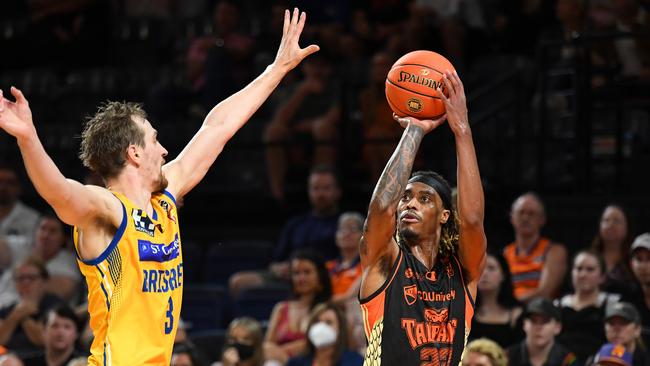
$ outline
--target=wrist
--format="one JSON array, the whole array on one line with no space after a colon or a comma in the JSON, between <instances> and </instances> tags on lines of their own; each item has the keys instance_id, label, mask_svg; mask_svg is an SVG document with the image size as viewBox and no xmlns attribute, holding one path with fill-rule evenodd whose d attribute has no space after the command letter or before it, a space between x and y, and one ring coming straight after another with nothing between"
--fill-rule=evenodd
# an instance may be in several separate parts
<instances>
[{"instance_id":1,"label":"wrist","mask_svg":"<svg viewBox=\"0 0 650 366\"><path fill-rule=\"evenodd\" d=\"M291 69L285 66L281 65L280 65L275 62L271 63L273 64L268 65L264 73L268 73L272 75L280 76L281 78L285 76L290 70Z\"/></svg>"}]
</instances>

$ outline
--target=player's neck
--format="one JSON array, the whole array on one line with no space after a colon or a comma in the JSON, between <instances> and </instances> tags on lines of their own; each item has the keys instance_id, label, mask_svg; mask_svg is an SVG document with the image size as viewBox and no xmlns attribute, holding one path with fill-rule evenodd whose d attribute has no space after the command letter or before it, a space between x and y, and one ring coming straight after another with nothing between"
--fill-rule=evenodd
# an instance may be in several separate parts
<instances>
[{"instance_id":1,"label":"player's neck","mask_svg":"<svg viewBox=\"0 0 650 366\"><path fill-rule=\"evenodd\" d=\"M141 177L134 171L125 170L124 172L114 179L108 180L107 188L112 191L118 192L128 198L128 199L139 207L144 209L149 210L150 202L152 191L147 186Z\"/></svg>"},{"instance_id":2,"label":"player's neck","mask_svg":"<svg viewBox=\"0 0 650 366\"><path fill-rule=\"evenodd\" d=\"M439 242L438 237L432 236L418 241L418 243L414 245L409 245L414 256L424 264L426 268L431 269L436 261L439 249Z\"/></svg>"}]
</instances>

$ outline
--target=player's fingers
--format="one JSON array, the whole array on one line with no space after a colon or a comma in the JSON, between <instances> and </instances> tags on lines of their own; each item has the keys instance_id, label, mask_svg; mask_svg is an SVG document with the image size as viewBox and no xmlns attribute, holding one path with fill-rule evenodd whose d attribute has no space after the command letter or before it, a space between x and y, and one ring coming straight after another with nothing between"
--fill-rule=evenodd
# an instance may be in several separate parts
<instances>
[{"instance_id":1,"label":"player's fingers","mask_svg":"<svg viewBox=\"0 0 650 366\"><path fill-rule=\"evenodd\" d=\"M303 30L306 20L306 13L303 11L300 16L296 32L297 33L297 37L299 37Z\"/></svg>"},{"instance_id":2,"label":"player's fingers","mask_svg":"<svg viewBox=\"0 0 650 366\"><path fill-rule=\"evenodd\" d=\"M452 80L452 76L450 71L446 69L446 71L443 75L443 79L449 91L449 95L451 98L451 96L456 94L456 88Z\"/></svg>"},{"instance_id":3,"label":"player's fingers","mask_svg":"<svg viewBox=\"0 0 650 366\"><path fill-rule=\"evenodd\" d=\"M17 88L13 86L11 88L11 92L14 97L15 97L17 105L18 104L23 104L27 105L28 103L22 92Z\"/></svg>"},{"instance_id":4,"label":"player's fingers","mask_svg":"<svg viewBox=\"0 0 650 366\"><path fill-rule=\"evenodd\" d=\"M455 71L452 74L453 76L457 87L457 91L460 92L464 92L464 86L456 70L453 70Z\"/></svg>"},{"instance_id":5,"label":"player's fingers","mask_svg":"<svg viewBox=\"0 0 650 366\"><path fill-rule=\"evenodd\" d=\"M307 47L301 50L301 51L303 54L302 58L304 58L315 52L319 51L320 49L318 45L311 45Z\"/></svg>"},{"instance_id":6,"label":"player's fingers","mask_svg":"<svg viewBox=\"0 0 650 366\"><path fill-rule=\"evenodd\" d=\"M299 11L297 7L295 7L293 11L293 14L291 18L291 25L290 29L291 31L295 31L297 23L298 23L299 15Z\"/></svg>"},{"instance_id":7,"label":"player's fingers","mask_svg":"<svg viewBox=\"0 0 650 366\"><path fill-rule=\"evenodd\" d=\"M283 36L287 34L290 24L290 11L287 9L285 9L284 17L283 30Z\"/></svg>"}]
</instances>

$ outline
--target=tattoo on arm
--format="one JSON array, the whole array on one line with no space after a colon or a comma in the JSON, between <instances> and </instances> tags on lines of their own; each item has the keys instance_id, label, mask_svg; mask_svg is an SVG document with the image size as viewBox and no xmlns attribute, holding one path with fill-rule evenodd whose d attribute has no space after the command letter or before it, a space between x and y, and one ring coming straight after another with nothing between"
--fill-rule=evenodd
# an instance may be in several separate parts
<instances>
[{"instance_id":1,"label":"tattoo on arm","mask_svg":"<svg viewBox=\"0 0 650 366\"><path fill-rule=\"evenodd\" d=\"M401 139L396 149L384 170L375 188L372 200L376 202L380 207L389 207L395 204L403 193L410 174L417 151L424 135L424 132L421 127L413 125L409 125L403 134Z\"/></svg>"}]
</instances>

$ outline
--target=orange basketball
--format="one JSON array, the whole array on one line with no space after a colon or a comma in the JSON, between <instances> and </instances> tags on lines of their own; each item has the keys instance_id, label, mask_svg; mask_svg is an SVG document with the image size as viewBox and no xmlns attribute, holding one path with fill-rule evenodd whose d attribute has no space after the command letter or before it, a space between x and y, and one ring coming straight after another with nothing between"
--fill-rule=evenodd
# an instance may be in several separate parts
<instances>
[{"instance_id":1,"label":"orange basketball","mask_svg":"<svg viewBox=\"0 0 650 366\"><path fill-rule=\"evenodd\" d=\"M400 117L411 116L420 119L435 119L445 114L445 106L438 96L437 90L440 86L444 94L448 97L448 92L442 80L443 73L447 70L454 72L454 67L446 58L439 54L431 51L421 50L408 53L395 62L387 76L385 84L385 91L388 102L392 110Z\"/></svg>"}]
</instances>

